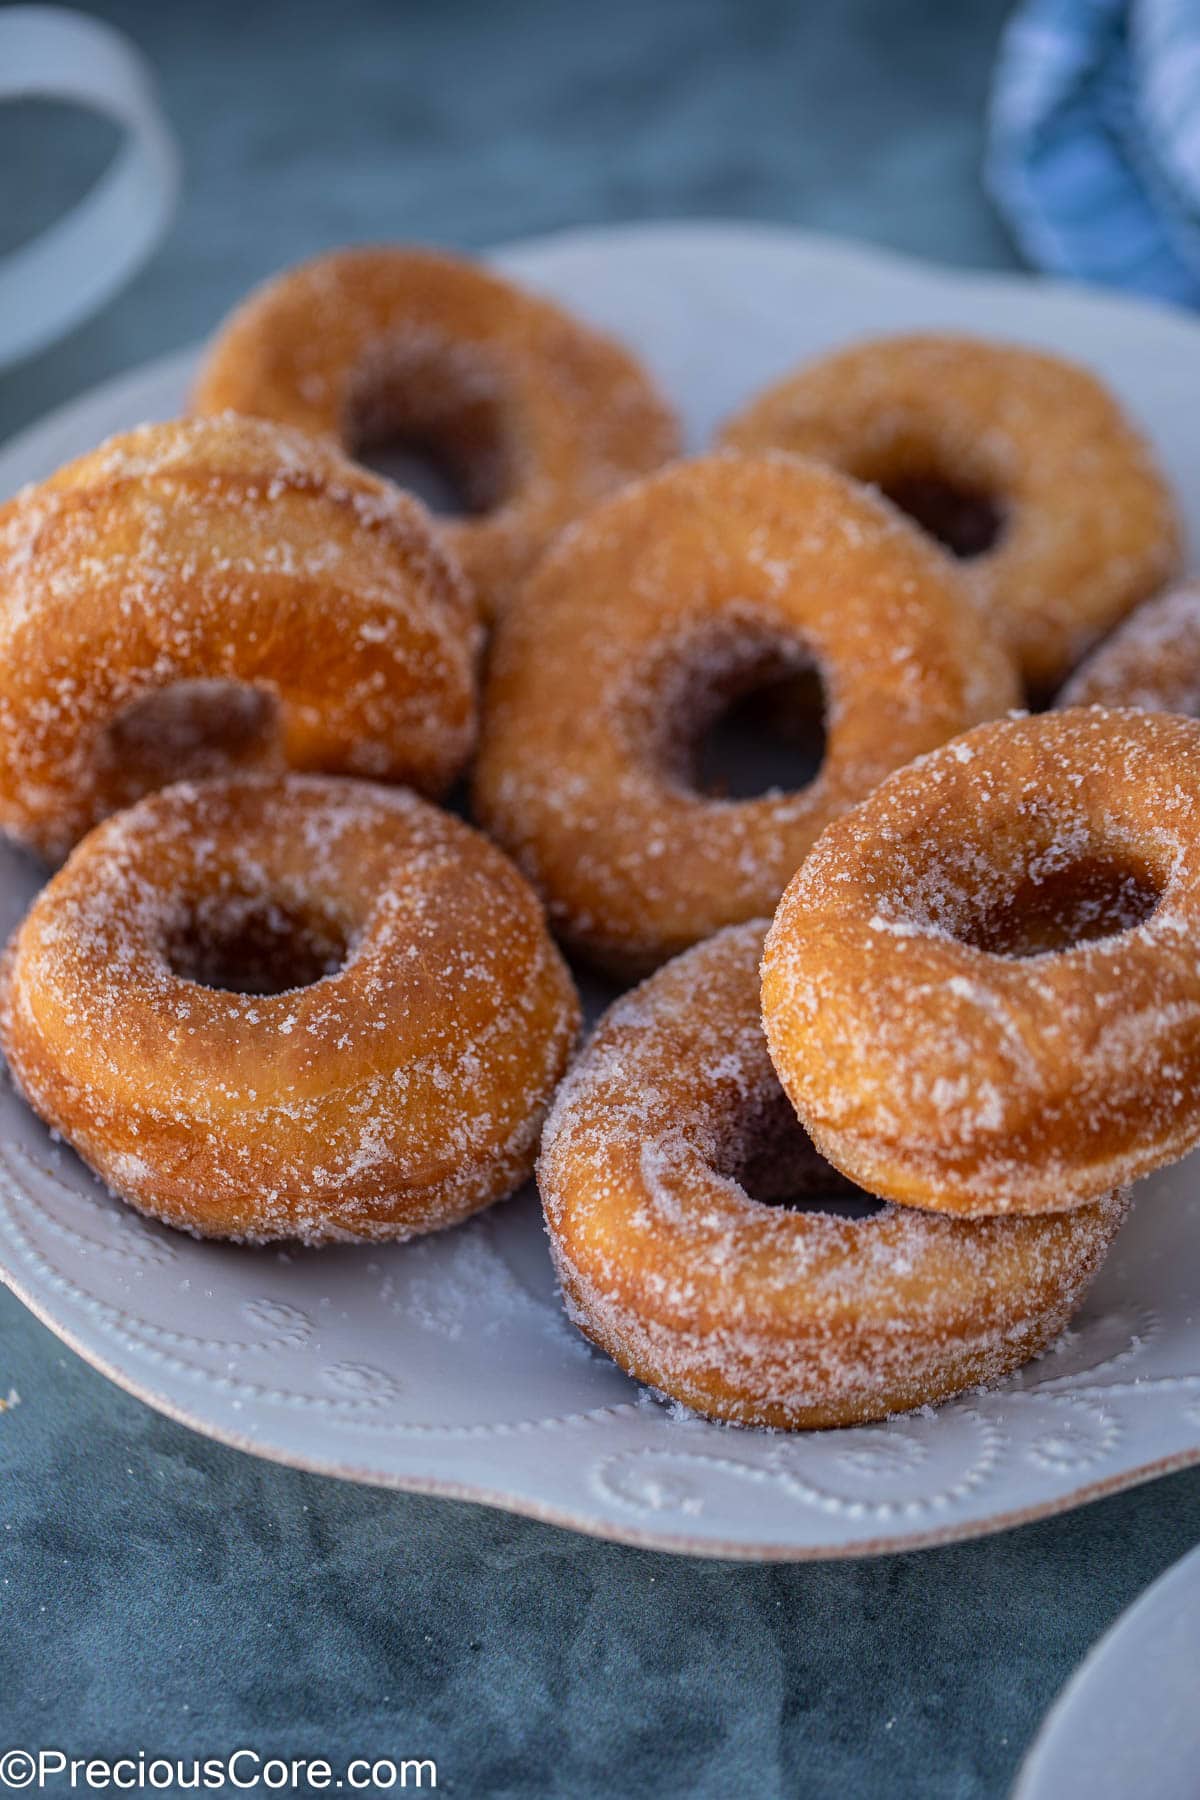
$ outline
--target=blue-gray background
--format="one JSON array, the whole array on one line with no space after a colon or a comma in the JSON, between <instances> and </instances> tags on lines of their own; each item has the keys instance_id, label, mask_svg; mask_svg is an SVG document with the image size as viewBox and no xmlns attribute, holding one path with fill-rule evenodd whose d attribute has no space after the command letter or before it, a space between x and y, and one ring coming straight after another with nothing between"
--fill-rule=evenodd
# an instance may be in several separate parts
<instances>
[{"instance_id":1,"label":"blue-gray background","mask_svg":"<svg viewBox=\"0 0 1200 1800\"><path fill-rule=\"evenodd\" d=\"M1200 1472L1180 1475L1066 1517L965 1546L872 1562L756 1569L682 1560L601 1544L482 1509L357 1489L264 1464L203 1441L107 1386L0 1291L0 1398L13 1387L21 1402L0 1415L0 1741L88 1752L226 1753L241 1743L283 1754L434 1756L443 1790L463 1795L770 1794L933 1797L1002 1795L1045 1708L1093 1639L1154 1576L1200 1538ZM98 379L201 336L256 278L313 250L355 238L419 237L472 247L570 224L688 215L766 219L859 236L949 262L1003 267L1014 259L977 183L987 82L1004 5L981 0L830 0L808 6L709 0L441 0L441 4L126 3L98 8L137 39L155 64L185 156L186 190L170 240L133 286L62 346L0 379L0 439ZM85 185L107 136L51 108L0 112L0 249L17 242Z\"/></svg>"}]
</instances>

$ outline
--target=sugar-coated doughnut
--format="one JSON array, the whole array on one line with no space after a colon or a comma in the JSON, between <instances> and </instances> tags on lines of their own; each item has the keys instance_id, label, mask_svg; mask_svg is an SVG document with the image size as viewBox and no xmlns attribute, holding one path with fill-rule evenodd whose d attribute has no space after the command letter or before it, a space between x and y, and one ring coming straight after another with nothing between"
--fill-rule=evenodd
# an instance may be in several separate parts
<instances>
[{"instance_id":1,"label":"sugar-coated doughnut","mask_svg":"<svg viewBox=\"0 0 1200 1800\"><path fill-rule=\"evenodd\" d=\"M905 335L864 341L824 356L768 389L724 428L723 442L749 452L774 447L820 458L881 487L970 558L962 565L982 605L1005 631L1031 693L1049 694L1097 639L1174 574L1180 558L1180 528L1170 491L1145 442L1095 375L1057 356L1019 346L954 335Z\"/></svg>"},{"instance_id":2,"label":"sugar-coated doughnut","mask_svg":"<svg viewBox=\"0 0 1200 1800\"><path fill-rule=\"evenodd\" d=\"M1182 585L1142 605L1078 667L1055 702L1060 708L1095 704L1176 713L1200 719L1200 587Z\"/></svg>"},{"instance_id":3,"label":"sugar-coated doughnut","mask_svg":"<svg viewBox=\"0 0 1200 1800\"><path fill-rule=\"evenodd\" d=\"M884 1197L963 1214L1047 1212L1075 1206L1182 1155L1200 1141L1200 723L1171 716L1090 708L1008 720L981 727L894 776L824 834L780 901L763 957L763 1011L771 1053L785 1088L821 1152L858 1184Z\"/></svg>"},{"instance_id":4,"label":"sugar-coated doughnut","mask_svg":"<svg viewBox=\"0 0 1200 1800\"><path fill-rule=\"evenodd\" d=\"M721 455L676 465L613 496L562 536L500 624L493 646L473 795L478 814L545 894L556 929L596 961L621 973L640 972L727 924L768 913L820 830L897 766L1016 701L1012 664L979 621L952 565L881 499L831 469L790 457ZM696 791L693 748L708 723L740 692L816 664L826 696L826 752L816 780L795 791L733 801Z\"/></svg>"},{"instance_id":5,"label":"sugar-coated doughnut","mask_svg":"<svg viewBox=\"0 0 1200 1800\"><path fill-rule=\"evenodd\" d=\"M1007 1373L1049 1343L1065 1325L1123 1219L1126 1201L1116 1194L1066 1215L966 1222L891 1204L858 1218L765 1203L802 1194L842 1198L846 1185L815 1157L771 1069L759 1009L758 963L763 925L730 928L672 962L611 1009L557 1096L547 1125L538 1172L552 1248L568 1311L582 1331L639 1380L703 1413L739 1423L794 1428L854 1424L932 1402Z\"/></svg>"},{"instance_id":6,"label":"sugar-coated doughnut","mask_svg":"<svg viewBox=\"0 0 1200 1800\"><path fill-rule=\"evenodd\" d=\"M54 861L99 819L166 781L255 766L371 776L439 795L457 775L474 745L479 627L463 578L439 545L424 507L302 434L231 416L142 427L109 441L0 509L0 827Z\"/></svg>"},{"instance_id":7,"label":"sugar-coated doughnut","mask_svg":"<svg viewBox=\"0 0 1200 1800\"><path fill-rule=\"evenodd\" d=\"M0 1006L0 1041L16 1082L36 1112L69 1141L112 1191L143 1211L202 1235L255 1240L401 1239L452 1224L514 1190L530 1173L545 1106L565 1066L579 1021L576 995L534 895L502 853L462 822L404 791L350 780L286 775L178 785L148 797L91 832L35 901L7 955Z\"/></svg>"},{"instance_id":8,"label":"sugar-coated doughnut","mask_svg":"<svg viewBox=\"0 0 1200 1800\"><path fill-rule=\"evenodd\" d=\"M325 254L268 282L239 307L218 333L195 389L194 406L203 413L231 409L266 416L333 440L352 455L392 436L425 447L455 475L471 513L444 528L488 615L503 607L516 584L555 532L606 492L668 460L678 450L676 422L646 373L626 350L547 301L464 259L408 247L375 247Z\"/></svg>"}]
</instances>

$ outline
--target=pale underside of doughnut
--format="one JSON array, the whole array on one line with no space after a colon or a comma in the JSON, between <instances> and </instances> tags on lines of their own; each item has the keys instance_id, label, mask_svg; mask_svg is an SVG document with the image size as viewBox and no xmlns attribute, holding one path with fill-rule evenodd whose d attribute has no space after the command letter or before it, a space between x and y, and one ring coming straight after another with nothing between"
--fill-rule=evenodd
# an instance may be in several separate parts
<instances>
[{"instance_id":1,"label":"pale underside of doughnut","mask_svg":"<svg viewBox=\"0 0 1200 1800\"><path fill-rule=\"evenodd\" d=\"M531 890L503 856L470 828L404 792L325 778L290 776L171 787L96 828L39 897L7 954L0 1034L13 1076L35 1110L76 1148L115 1193L147 1212L196 1233L255 1241L402 1238L450 1224L511 1191L530 1173L544 1108L564 1068L578 1023L578 999ZM248 992L212 985L230 955L242 971L252 950L254 963L288 981L298 960L302 983Z\"/></svg>"},{"instance_id":2,"label":"pale underside of doughnut","mask_svg":"<svg viewBox=\"0 0 1200 1800\"><path fill-rule=\"evenodd\" d=\"M741 1179L769 1198L846 1190L831 1170L815 1167L770 1063L757 1007L762 923L730 929L678 958L610 1010L557 1095L545 1135L538 1172L553 1253L569 1313L582 1330L637 1379L705 1414L739 1423L797 1428L864 1422L941 1399L1009 1372L1061 1332L1126 1214L1123 1195L1057 1218L960 1221L892 1205L857 1219L752 1200Z\"/></svg>"},{"instance_id":3,"label":"pale underside of doughnut","mask_svg":"<svg viewBox=\"0 0 1200 1800\"><path fill-rule=\"evenodd\" d=\"M1090 708L1004 721L981 727L899 773L825 833L781 900L763 955L763 1010L774 1065L815 1142L831 1162L866 1189L897 1201L968 1215L1066 1210L1182 1156L1200 1140L1200 724L1175 717Z\"/></svg>"}]
</instances>

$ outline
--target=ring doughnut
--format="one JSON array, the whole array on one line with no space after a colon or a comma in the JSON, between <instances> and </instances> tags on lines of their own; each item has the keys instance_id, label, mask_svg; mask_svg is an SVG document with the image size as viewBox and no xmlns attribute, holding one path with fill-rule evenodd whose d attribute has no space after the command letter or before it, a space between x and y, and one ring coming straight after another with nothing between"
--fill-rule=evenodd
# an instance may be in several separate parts
<instances>
[{"instance_id":1,"label":"ring doughnut","mask_svg":"<svg viewBox=\"0 0 1200 1800\"><path fill-rule=\"evenodd\" d=\"M167 780L253 766L367 775L439 794L454 780L474 745L479 628L463 580L439 547L422 506L321 445L267 423L231 417L144 427L115 438L0 510L0 827L53 861L98 820Z\"/></svg>"},{"instance_id":2,"label":"ring doughnut","mask_svg":"<svg viewBox=\"0 0 1200 1800\"><path fill-rule=\"evenodd\" d=\"M816 457L880 487L967 559L963 566L983 607L1005 632L1031 693L1050 693L1094 642L1176 572L1182 540L1172 496L1145 443L1095 376L1062 358L1027 348L950 335L913 335L869 340L827 355L769 388L724 428L723 443L748 452L772 447Z\"/></svg>"},{"instance_id":3,"label":"ring doughnut","mask_svg":"<svg viewBox=\"0 0 1200 1800\"><path fill-rule=\"evenodd\" d=\"M457 478L469 515L445 526L447 536L489 616L501 607L533 561L557 530L610 490L668 461L677 451L677 425L648 376L628 352L554 306L468 261L418 249L378 247L330 253L286 272L252 294L222 326L193 394L196 411L256 413L335 441L351 456L393 436L425 447Z\"/></svg>"},{"instance_id":4,"label":"ring doughnut","mask_svg":"<svg viewBox=\"0 0 1200 1800\"><path fill-rule=\"evenodd\" d=\"M962 1214L1039 1213L1071 1208L1180 1156L1200 1140L1200 724L1170 716L1091 708L984 725L894 776L825 833L783 896L765 945L762 1007L770 1050L784 1087L821 1152L856 1183L883 1197Z\"/></svg>"},{"instance_id":5,"label":"ring doughnut","mask_svg":"<svg viewBox=\"0 0 1200 1800\"><path fill-rule=\"evenodd\" d=\"M989 639L952 568L888 505L833 470L785 456L743 458L726 454L675 465L609 499L562 535L500 624L493 642L473 796L478 815L545 894L555 928L595 961L620 973L639 973L723 926L767 913L824 825L868 792L888 771L1016 702L1015 678L1007 656ZM692 752L699 735L733 697L815 664L826 690L826 751L817 779L798 790L733 801L697 791Z\"/></svg>"},{"instance_id":6,"label":"ring doughnut","mask_svg":"<svg viewBox=\"0 0 1200 1800\"><path fill-rule=\"evenodd\" d=\"M789 1428L847 1425L932 1403L1007 1373L1048 1344L1065 1325L1123 1220L1127 1199L1115 1194L1067 1215L964 1221L888 1204L861 1218L763 1203L806 1193L819 1201L847 1186L817 1161L783 1094L767 1054L759 1011L758 963L763 924L729 929L678 958L612 1007L554 1101L538 1170L552 1250L568 1310L578 1327L637 1379L706 1415L739 1423Z\"/></svg>"},{"instance_id":7,"label":"ring doughnut","mask_svg":"<svg viewBox=\"0 0 1200 1800\"><path fill-rule=\"evenodd\" d=\"M530 1174L545 1106L565 1066L579 1021L575 991L529 887L498 850L462 822L403 791L343 779L286 775L178 785L150 796L91 832L35 901L8 951L0 1000L0 1040L14 1078L35 1111L79 1152L111 1190L144 1212L201 1235L257 1241L401 1239L452 1224L513 1191Z\"/></svg>"},{"instance_id":8,"label":"ring doughnut","mask_svg":"<svg viewBox=\"0 0 1200 1800\"><path fill-rule=\"evenodd\" d=\"M1097 705L1176 713L1200 719L1200 587L1181 586L1143 604L1079 666L1058 697L1057 707Z\"/></svg>"}]
</instances>

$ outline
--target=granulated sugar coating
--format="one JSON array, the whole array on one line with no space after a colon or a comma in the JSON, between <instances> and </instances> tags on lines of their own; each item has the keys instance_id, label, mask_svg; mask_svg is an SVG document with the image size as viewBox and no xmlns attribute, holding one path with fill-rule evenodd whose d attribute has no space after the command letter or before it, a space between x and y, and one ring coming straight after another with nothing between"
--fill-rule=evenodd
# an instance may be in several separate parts
<instances>
[{"instance_id":1,"label":"granulated sugar coating","mask_svg":"<svg viewBox=\"0 0 1200 1800\"><path fill-rule=\"evenodd\" d=\"M286 776L176 785L97 827L39 896L8 951L0 1018L0 1041L15 1079L36 1112L71 1143L113 1191L146 1212L201 1234L256 1240L400 1239L449 1225L511 1192L530 1175L544 1109L565 1067L580 1018L573 985L528 886L502 854L462 822L399 790L321 777Z\"/></svg>"},{"instance_id":2,"label":"granulated sugar coating","mask_svg":"<svg viewBox=\"0 0 1200 1800\"><path fill-rule=\"evenodd\" d=\"M930 511L931 490L943 490L938 509L952 518L984 506L993 515L992 541L976 536L963 567L982 607L1006 634L1031 692L1048 695L1099 637L1176 573L1181 556L1181 531L1171 493L1148 448L1107 389L1089 372L1049 353L955 335L923 334L865 341L825 356L769 388L724 428L723 442L742 451L776 448L820 459L913 503L913 512Z\"/></svg>"},{"instance_id":3,"label":"granulated sugar coating","mask_svg":"<svg viewBox=\"0 0 1200 1800\"><path fill-rule=\"evenodd\" d=\"M728 454L673 466L611 498L561 536L501 622L492 646L474 798L478 814L545 894L556 927L591 958L619 973L641 972L723 926L768 913L823 826L866 794L890 770L1016 702L1014 669L974 610L954 567L887 503L834 471L787 456L739 457ZM691 757L697 738L734 695L815 666L825 689L826 754L816 779L799 790L734 801L696 791Z\"/></svg>"},{"instance_id":4,"label":"granulated sugar coating","mask_svg":"<svg viewBox=\"0 0 1200 1800\"><path fill-rule=\"evenodd\" d=\"M818 1147L840 1169L870 1191L897 1200L963 1214L1035 1213L1070 1208L1179 1157L1200 1141L1200 723L1166 715L1089 708L1017 718L981 727L895 775L824 834L780 902L764 953L762 999L769 1047L781 1080Z\"/></svg>"},{"instance_id":5,"label":"granulated sugar coating","mask_svg":"<svg viewBox=\"0 0 1200 1800\"><path fill-rule=\"evenodd\" d=\"M762 922L730 929L680 957L611 1008L559 1092L547 1125L538 1172L552 1248L569 1312L581 1329L637 1379L703 1413L739 1423L802 1427L857 1423L929 1403L1006 1374L1048 1344L1063 1329L1126 1215L1126 1198L1115 1194L1066 1215L966 1222L889 1204L863 1219L769 1204L749 1196L743 1180L769 1199L845 1186L813 1155L772 1070L758 1009Z\"/></svg>"},{"instance_id":6,"label":"granulated sugar coating","mask_svg":"<svg viewBox=\"0 0 1200 1800\"><path fill-rule=\"evenodd\" d=\"M440 794L457 775L473 746L480 628L463 578L436 540L429 516L416 501L297 432L232 416L140 428L115 438L0 509L0 826L53 861L99 819L165 781L250 766L367 775Z\"/></svg>"},{"instance_id":7,"label":"granulated sugar coating","mask_svg":"<svg viewBox=\"0 0 1200 1800\"><path fill-rule=\"evenodd\" d=\"M464 260L419 249L377 247L339 251L290 270L249 296L220 330L198 381L193 403L201 413L233 409L282 421L337 442L351 455L389 437L426 449L456 477L471 516L446 523L445 534L489 615L499 611L554 533L606 493L668 461L678 450L677 423L645 372L628 352L551 304Z\"/></svg>"},{"instance_id":8,"label":"granulated sugar coating","mask_svg":"<svg viewBox=\"0 0 1200 1800\"><path fill-rule=\"evenodd\" d=\"M1055 703L1061 708L1091 704L1175 713L1200 719L1200 587L1182 585L1144 604L1086 660L1067 683Z\"/></svg>"}]
</instances>

